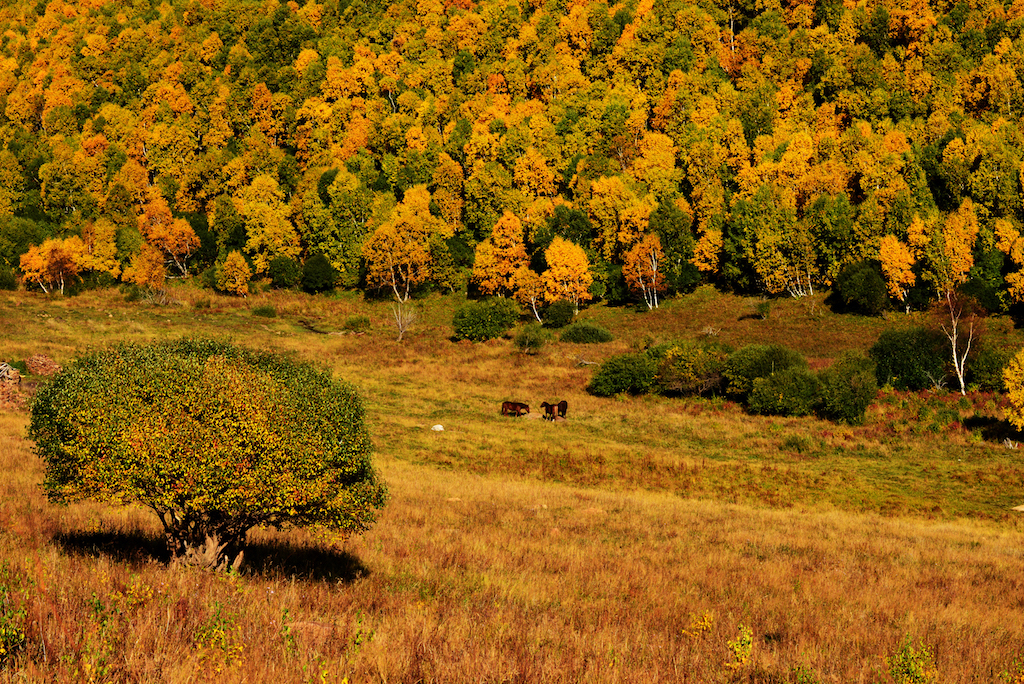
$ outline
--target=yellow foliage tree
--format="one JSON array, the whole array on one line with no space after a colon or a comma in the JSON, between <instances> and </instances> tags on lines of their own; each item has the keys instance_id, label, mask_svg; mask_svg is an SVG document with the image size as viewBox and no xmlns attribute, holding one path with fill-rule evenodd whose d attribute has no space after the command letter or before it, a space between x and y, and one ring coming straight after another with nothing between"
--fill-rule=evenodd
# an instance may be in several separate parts
<instances>
[{"instance_id":1,"label":"yellow foliage tree","mask_svg":"<svg viewBox=\"0 0 1024 684\"><path fill-rule=\"evenodd\" d=\"M274 257L283 256L293 259L298 257L300 250L300 242L298 232L289 219L289 209L276 179L269 175L260 175L253 179L251 183L241 191L239 206L239 213L245 218L247 239L246 250L252 259L254 269L257 274L265 273Z\"/></svg>"},{"instance_id":2,"label":"yellow foliage tree","mask_svg":"<svg viewBox=\"0 0 1024 684\"><path fill-rule=\"evenodd\" d=\"M390 288L399 304L405 304L409 299L413 288L427 280L431 273L432 256L429 247L431 235L436 232L444 232L447 227L444 222L430 215L429 208L429 193L424 186L417 186L407 191L403 202L398 205L387 221L377 228L364 244L363 253L367 269L367 285L372 288Z\"/></svg>"},{"instance_id":3,"label":"yellow foliage tree","mask_svg":"<svg viewBox=\"0 0 1024 684\"><path fill-rule=\"evenodd\" d=\"M513 292L515 276L518 269L528 261L523 236L523 227L520 221L514 214L506 211L494 226L491 236L477 246L473 272L473 279L484 293L504 296Z\"/></svg>"},{"instance_id":4,"label":"yellow foliage tree","mask_svg":"<svg viewBox=\"0 0 1024 684\"><path fill-rule=\"evenodd\" d=\"M251 271L243 255L238 250L234 250L229 253L224 262L217 270L217 286L221 291L243 297L249 293L249 281L251 277Z\"/></svg>"},{"instance_id":5,"label":"yellow foliage tree","mask_svg":"<svg viewBox=\"0 0 1024 684\"><path fill-rule=\"evenodd\" d=\"M912 269L917 260L910 247L894 235L888 234L881 239L879 249L879 257L882 273L887 285L888 291L891 297L898 300L904 304L906 312L909 313L909 288L916 283L916 276Z\"/></svg>"},{"instance_id":6,"label":"yellow foliage tree","mask_svg":"<svg viewBox=\"0 0 1024 684\"><path fill-rule=\"evenodd\" d=\"M83 262L83 267L90 270L107 272L116 279L121 274L121 265L117 257L117 226L106 217L101 217L95 221L87 223L83 227L82 236L86 252Z\"/></svg>"},{"instance_id":7,"label":"yellow foliage tree","mask_svg":"<svg viewBox=\"0 0 1024 684\"><path fill-rule=\"evenodd\" d=\"M550 301L564 300L571 302L578 313L580 303L591 300L589 288L593 281L593 277L590 272L590 265L584 250L574 243L556 236L544 253L548 268L543 275L545 290L545 300Z\"/></svg>"},{"instance_id":8,"label":"yellow foliage tree","mask_svg":"<svg viewBox=\"0 0 1024 684\"><path fill-rule=\"evenodd\" d=\"M522 265L516 271L514 277L514 288L516 300L525 306L529 306L537 321L542 322L539 312L539 306L544 301L545 291L545 284L542 277L526 265Z\"/></svg>"},{"instance_id":9,"label":"yellow foliage tree","mask_svg":"<svg viewBox=\"0 0 1024 684\"><path fill-rule=\"evenodd\" d=\"M1011 407L1005 411L1006 419L1019 430L1024 430L1024 350L1021 350L1006 366L1003 373L1003 378L1007 393L1007 398Z\"/></svg>"},{"instance_id":10,"label":"yellow foliage tree","mask_svg":"<svg viewBox=\"0 0 1024 684\"><path fill-rule=\"evenodd\" d=\"M1010 261L1018 267L1024 266L1024 241L1019 231L1008 219L996 219L994 226L997 248L1009 257ZM1013 302L1019 302L1024 301L1024 270L1017 270L1004 276L1007 287L1007 292Z\"/></svg>"}]
</instances>

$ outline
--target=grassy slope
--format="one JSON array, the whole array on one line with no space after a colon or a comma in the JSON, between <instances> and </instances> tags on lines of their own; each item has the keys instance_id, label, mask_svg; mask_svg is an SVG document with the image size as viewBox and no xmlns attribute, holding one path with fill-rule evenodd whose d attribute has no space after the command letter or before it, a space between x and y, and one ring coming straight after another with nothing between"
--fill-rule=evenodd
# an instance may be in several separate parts
<instances>
[{"instance_id":1,"label":"grassy slope","mask_svg":"<svg viewBox=\"0 0 1024 684\"><path fill-rule=\"evenodd\" d=\"M166 569L158 563L154 521L143 512L90 505L55 510L37 492L41 469L23 438L24 412L0 412L4 482L0 552L13 605L25 605L28 645L3 674L72 681L108 669L107 680L184 681L219 677L223 681L307 681L350 674L352 681L796 681L801 674L823 681L886 680L885 660L908 634L931 647L943 680L992 681L1020 655L1024 585L1019 580L1021 525L1006 509L1018 503L1019 459L999 443L994 398L885 396L863 427L846 428L810 419L754 419L727 402L597 399L583 392L592 369L578 360L599 361L648 335L657 340L694 336L709 325L729 344L771 340L798 347L820 366L843 349L869 346L885 322L834 316L817 300L779 302L767 322L753 318L752 304L705 290L643 317L598 307L586 312L618 335L608 346L550 345L536 358L515 355L507 341L470 345L449 342L451 300L426 299L417 326L402 345L393 342L386 304L275 295L243 303L183 289L175 294L182 305L156 308L126 304L107 292L62 301L19 293L0 297L0 317L8 324L0 357L20 359L40 352L66 362L79 349L116 340L200 333L287 350L333 368L365 395L379 460L395 495L378 526L337 553L316 551L301 534L259 533L248 577L223 578ZM503 398L539 402L566 397L570 421L556 424L497 415ZM754 629L754 656L737 670L725 666L741 624ZM356 314L370 314L375 326L365 336L317 334L308 330L335 331ZM252 317L249 306L274 304L279 318ZM978 429L949 428L953 415L976 420ZM707 631L691 625L705 610L712 618ZM1011 326L993 321L997 334L1013 338Z\"/></svg>"}]
</instances>

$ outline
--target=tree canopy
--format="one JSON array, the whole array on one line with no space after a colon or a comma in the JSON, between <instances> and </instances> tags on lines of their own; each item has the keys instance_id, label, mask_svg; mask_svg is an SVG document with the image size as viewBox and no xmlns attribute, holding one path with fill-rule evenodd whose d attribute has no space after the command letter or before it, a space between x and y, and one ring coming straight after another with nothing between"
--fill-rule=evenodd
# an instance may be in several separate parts
<instances>
[{"instance_id":1,"label":"tree canopy","mask_svg":"<svg viewBox=\"0 0 1024 684\"><path fill-rule=\"evenodd\" d=\"M169 0L160 5L10 1L0 9L0 258L30 287L60 290L60 284L99 270L115 278L139 277L130 267L147 244L161 253L168 275L196 273L239 251L261 278L274 258L327 257L344 287L390 288L403 300L408 287L467 283L474 254L501 264L500 283L476 274L483 290L513 294L521 253L508 257L507 216L518 219L531 270L544 277L543 254L556 236L586 249L598 280L651 233L658 233L665 254L664 275L672 291L693 287L697 278L743 292L805 294L830 285L846 265L879 260L892 297L907 306L914 288L933 296L980 278L998 288L1005 305L1021 300L1019 234L1024 221L1021 178L1024 143L1019 114L1024 108L1024 15L1018 5L1000 0L959 3L765 3L740 9L727 2L556 3L428 2L339 3ZM428 262L447 259L440 244L460 240L469 262L433 269ZM85 242L84 259L50 242L76 237Z\"/></svg>"},{"instance_id":2,"label":"tree canopy","mask_svg":"<svg viewBox=\"0 0 1024 684\"><path fill-rule=\"evenodd\" d=\"M371 464L371 447L360 399L351 386L334 381L329 374L277 354L252 351L213 341L184 340L146 344L126 344L80 357L40 390L32 408L30 434L46 464L44 487L51 501L65 503L88 499L119 505L138 503L152 510L161 520L173 560L217 569L238 561L248 530L260 526L292 526L316 528L329 537L368 530L387 497L386 487Z\"/></svg>"}]
</instances>

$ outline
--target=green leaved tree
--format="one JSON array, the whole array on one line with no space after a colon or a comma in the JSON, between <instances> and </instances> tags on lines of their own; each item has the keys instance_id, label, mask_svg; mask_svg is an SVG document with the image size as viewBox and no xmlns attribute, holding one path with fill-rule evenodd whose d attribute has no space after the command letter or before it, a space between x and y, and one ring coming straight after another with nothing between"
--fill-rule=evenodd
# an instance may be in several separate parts
<instances>
[{"instance_id":1,"label":"green leaved tree","mask_svg":"<svg viewBox=\"0 0 1024 684\"><path fill-rule=\"evenodd\" d=\"M46 464L45 490L51 502L66 503L89 499L118 505L141 504L156 513L162 523L172 562L214 569L237 567L250 528L292 526L312 528L330 539L369 529L387 498L387 488L371 464L371 446L360 399L351 386L333 381L329 374L277 354L252 351L217 342L184 340L146 344L126 344L83 356L56 375L51 383L39 391L32 409L30 434Z\"/></svg>"}]
</instances>

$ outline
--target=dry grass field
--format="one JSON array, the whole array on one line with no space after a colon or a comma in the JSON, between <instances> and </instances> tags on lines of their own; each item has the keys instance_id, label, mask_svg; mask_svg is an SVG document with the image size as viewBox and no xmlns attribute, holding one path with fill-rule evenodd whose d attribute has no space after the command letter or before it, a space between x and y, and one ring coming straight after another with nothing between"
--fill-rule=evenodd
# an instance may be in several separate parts
<instances>
[{"instance_id":1,"label":"dry grass field","mask_svg":"<svg viewBox=\"0 0 1024 684\"><path fill-rule=\"evenodd\" d=\"M818 298L776 302L767 321L753 315L754 303L703 289L647 315L595 306L583 314L613 331L616 341L601 345L548 344L535 356L518 355L508 339L474 344L451 342L451 298L433 297L421 301L418 322L397 344L387 303L275 293L234 300L181 286L165 306L125 302L115 290L62 299L27 293L0 293L0 360L21 360L42 354L64 364L86 348L122 341L201 334L296 353L357 386L365 400L379 464L392 493L376 527L338 548L322 548L297 530L256 532L242 573L222 575L166 567L155 517L141 509L85 504L62 508L48 504L38 487L44 469L25 437L28 417L24 404L6 403L0 416L0 681L55 682L836 682L1024 682L1024 524L1010 508L1024 502L1024 463L1002 440L1016 437L1001 420L1000 396L882 393L863 426L849 428L813 419L754 418L727 400L595 399L584 390L596 362L648 342L713 334L729 345L771 340L799 349L819 368L845 349L868 347L885 326L907 324L903 315L884 320L837 316ZM568 400L569 420L552 424L535 418L540 401ZM1009 346L1024 346L1009 320L992 320L988 332ZM501 401L527 401L536 413L517 420L499 415ZM363 334L345 333L346 322L368 315L372 326ZM257 306L274 307L275 317L253 316ZM28 376L23 396L44 377Z\"/></svg>"}]
</instances>

